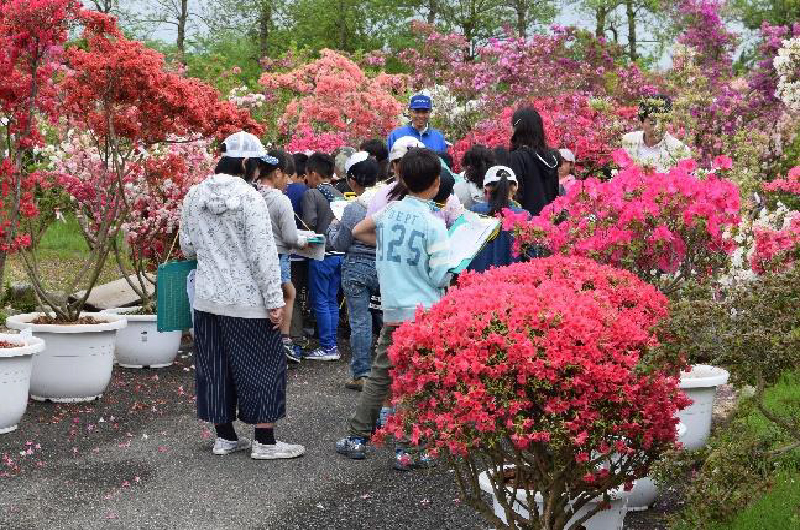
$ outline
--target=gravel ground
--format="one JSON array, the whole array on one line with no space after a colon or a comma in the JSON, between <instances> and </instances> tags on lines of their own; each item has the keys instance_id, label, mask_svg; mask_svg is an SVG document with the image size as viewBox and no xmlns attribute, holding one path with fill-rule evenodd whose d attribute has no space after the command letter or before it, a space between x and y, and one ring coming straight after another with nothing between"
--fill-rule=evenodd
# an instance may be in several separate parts
<instances>
[{"instance_id":1,"label":"gravel ground","mask_svg":"<svg viewBox=\"0 0 800 530\"><path fill-rule=\"evenodd\" d=\"M31 402L18 431L0 437L0 526L3 530L180 529L386 529L451 529L484 530L488 527L472 510L460 504L454 483L446 469L405 473L393 471L389 449L377 449L366 461L352 461L335 454L332 444L344 433L344 420L352 410L359 393L342 388L348 374L347 363L307 363L290 370L288 389L289 416L275 431L279 439L306 445L307 455L292 461L253 461L244 452L220 458L210 453L213 435L194 415L192 357L183 352L174 366L161 370L127 370L117 367L106 395L101 400L79 406ZM252 436L249 427L238 425L240 434Z\"/></svg>"},{"instance_id":2,"label":"gravel ground","mask_svg":"<svg viewBox=\"0 0 800 530\"><path fill-rule=\"evenodd\" d=\"M390 450L378 448L367 460L355 462L336 455L332 444L344 433L344 422L359 395L342 387L348 373L347 363L306 363L290 370L288 389L289 416L275 431L279 439L306 445L307 453L301 460L253 462L245 452L220 458L209 453L214 433L196 419L193 397L193 369L191 353L182 352L174 366L159 371L115 369L112 383L102 400L74 406L31 402L17 432L0 437L0 526L3 530L224 529L280 530L309 529L486 530L489 526L458 500L457 490L447 469L403 473L392 470ZM664 514L679 507L680 497L668 491L650 512L627 515L625 529L662 530ZM239 433L250 437L250 428L239 425Z\"/></svg>"}]
</instances>

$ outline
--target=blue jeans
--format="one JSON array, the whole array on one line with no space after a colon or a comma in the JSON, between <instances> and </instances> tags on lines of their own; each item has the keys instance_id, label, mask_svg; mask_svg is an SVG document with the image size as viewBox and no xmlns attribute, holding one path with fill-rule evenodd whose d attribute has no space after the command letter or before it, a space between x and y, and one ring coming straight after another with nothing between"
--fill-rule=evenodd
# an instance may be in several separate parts
<instances>
[{"instance_id":1,"label":"blue jeans","mask_svg":"<svg viewBox=\"0 0 800 530\"><path fill-rule=\"evenodd\" d=\"M352 357L351 362L351 371L354 378L366 376L370 372L371 360L371 350L373 331L373 321L369 306L371 296L377 293L379 289L375 259L365 256L346 256L342 268L342 285L346 300L351 331L350 336L350 341Z\"/></svg>"},{"instance_id":2,"label":"blue jeans","mask_svg":"<svg viewBox=\"0 0 800 530\"><path fill-rule=\"evenodd\" d=\"M310 292L312 300L312 307L316 317L319 334L320 347L327 350L337 346L337 338L339 318L339 308L337 298L341 281L341 265L343 257L339 255L326 256L323 261L311 260L309 266L309 276Z\"/></svg>"}]
</instances>

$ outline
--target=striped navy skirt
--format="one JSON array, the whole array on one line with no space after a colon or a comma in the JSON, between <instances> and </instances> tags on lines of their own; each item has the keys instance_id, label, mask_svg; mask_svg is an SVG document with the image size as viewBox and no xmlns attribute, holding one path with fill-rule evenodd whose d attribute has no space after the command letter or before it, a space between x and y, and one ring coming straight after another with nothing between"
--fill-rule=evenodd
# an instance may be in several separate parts
<instances>
[{"instance_id":1,"label":"striped navy skirt","mask_svg":"<svg viewBox=\"0 0 800 530\"><path fill-rule=\"evenodd\" d=\"M217 424L232 422L237 418L246 424L273 423L286 416L286 374L287 366L280 333L269 320L222 316L195 310L194 315L195 346L196 392L199 419Z\"/></svg>"}]
</instances>

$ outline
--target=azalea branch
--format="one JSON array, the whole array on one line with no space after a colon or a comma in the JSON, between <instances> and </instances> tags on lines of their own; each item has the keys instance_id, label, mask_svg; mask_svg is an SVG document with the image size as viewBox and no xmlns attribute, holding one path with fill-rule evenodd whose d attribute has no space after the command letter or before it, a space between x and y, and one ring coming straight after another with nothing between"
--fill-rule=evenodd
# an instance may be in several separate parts
<instances>
[{"instance_id":1,"label":"azalea branch","mask_svg":"<svg viewBox=\"0 0 800 530\"><path fill-rule=\"evenodd\" d=\"M761 367L756 367L755 372L757 383L757 387L753 398L757 408L761 414L793 438L798 439L798 443L790 445L772 452L772 453L781 454L792 450L800 445L800 422L785 419L774 413L767 408L764 401L765 383L765 379Z\"/></svg>"},{"instance_id":2,"label":"azalea branch","mask_svg":"<svg viewBox=\"0 0 800 530\"><path fill-rule=\"evenodd\" d=\"M66 318L67 315L60 306L48 293L41 281L37 271L35 262L31 262L29 254L34 255L34 253L24 250L19 253L23 259L23 264L26 270L37 295L42 302L51 308L57 317Z\"/></svg>"}]
</instances>

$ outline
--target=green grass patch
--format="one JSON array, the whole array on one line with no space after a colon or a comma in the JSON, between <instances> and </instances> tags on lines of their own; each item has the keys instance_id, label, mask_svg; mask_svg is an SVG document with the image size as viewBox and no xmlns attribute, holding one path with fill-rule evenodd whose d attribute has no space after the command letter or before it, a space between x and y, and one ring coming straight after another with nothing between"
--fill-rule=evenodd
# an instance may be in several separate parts
<instances>
[{"instance_id":1,"label":"green grass patch","mask_svg":"<svg viewBox=\"0 0 800 530\"><path fill-rule=\"evenodd\" d=\"M48 291L66 291L89 257L89 248L75 215L67 214L64 221L56 221L50 225L42 238L36 253L40 275ZM9 259L5 278L10 282L20 281L27 282L27 276L20 256L14 255ZM107 259L96 285L101 285L122 277L112 251ZM87 288L85 280L75 290L83 290ZM123 241L121 234L118 240Z\"/></svg>"},{"instance_id":2,"label":"green grass patch","mask_svg":"<svg viewBox=\"0 0 800 530\"><path fill-rule=\"evenodd\" d=\"M757 501L735 516L731 522L726 524L718 523L712 526L712 530L797 530L800 526L800 473L783 472L778 477L769 492Z\"/></svg>"},{"instance_id":3,"label":"green grass patch","mask_svg":"<svg viewBox=\"0 0 800 530\"><path fill-rule=\"evenodd\" d=\"M74 253L83 253L88 252L89 248L82 233L82 231L76 218L72 215L65 216L65 222L57 221L50 225L42 238L39 248L42 251L50 251Z\"/></svg>"}]
</instances>

